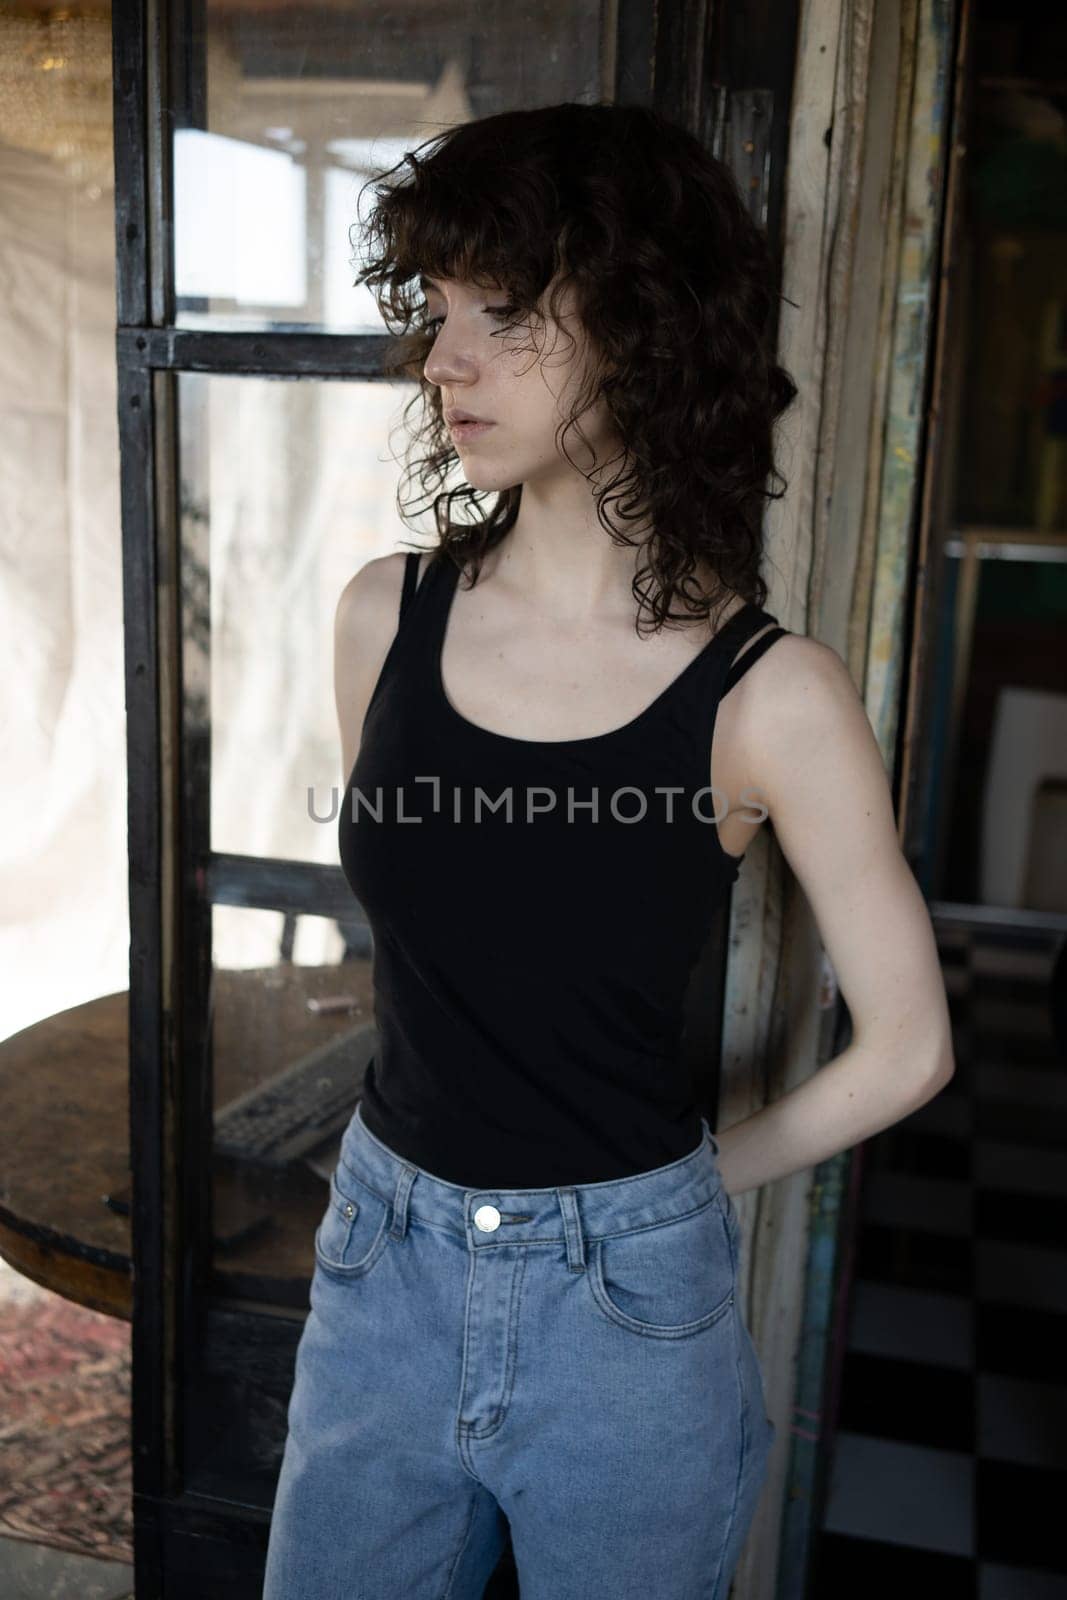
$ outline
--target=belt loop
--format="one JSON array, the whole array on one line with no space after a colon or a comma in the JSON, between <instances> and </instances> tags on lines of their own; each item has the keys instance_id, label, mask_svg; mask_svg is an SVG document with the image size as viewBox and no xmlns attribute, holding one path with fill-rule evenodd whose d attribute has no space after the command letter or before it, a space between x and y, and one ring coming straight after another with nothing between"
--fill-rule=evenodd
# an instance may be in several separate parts
<instances>
[{"instance_id":1,"label":"belt loop","mask_svg":"<svg viewBox=\"0 0 1067 1600\"><path fill-rule=\"evenodd\" d=\"M707 1142L709 1142L717 1156L720 1152L720 1148L718 1140L715 1135L711 1132L710 1126L706 1118L702 1114L701 1119Z\"/></svg>"},{"instance_id":2,"label":"belt loop","mask_svg":"<svg viewBox=\"0 0 1067 1600\"><path fill-rule=\"evenodd\" d=\"M563 1219L567 1249L568 1265L572 1271L584 1270L585 1264L584 1238L580 1214L574 1189L570 1187L556 1187Z\"/></svg>"},{"instance_id":3,"label":"belt loop","mask_svg":"<svg viewBox=\"0 0 1067 1600\"><path fill-rule=\"evenodd\" d=\"M405 1163L401 1167L393 1202L392 1219L388 1235L394 1239L401 1239L405 1237L408 1219L408 1197L417 1173L414 1167Z\"/></svg>"}]
</instances>

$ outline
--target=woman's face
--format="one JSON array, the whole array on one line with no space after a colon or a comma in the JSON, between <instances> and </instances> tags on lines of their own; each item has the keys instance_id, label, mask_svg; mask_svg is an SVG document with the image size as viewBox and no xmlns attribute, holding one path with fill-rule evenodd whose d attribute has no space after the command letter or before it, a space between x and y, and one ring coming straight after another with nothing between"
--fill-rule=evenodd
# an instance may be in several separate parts
<instances>
[{"instance_id":1,"label":"woman's face","mask_svg":"<svg viewBox=\"0 0 1067 1600\"><path fill-rule=\"evenodd\" d=\"M591 346L573 306L571 290L565 291L558 322L547 315L508 330L509 307L507 291L478 289L462 281L423 278L428 317L438 332L424 367L425 379L438 386L447 423L449 410L460 409L493 424L466 437L461 430L452 435L468 483L479 490L501 490L521 484L545 483L602 465L619 449L602 398L581 416L581 428L595 449L595 457L573 427L566 432L565 445L576 466L571 465L555 443L558 427L569 416L592 357Z\"/></svg>"}]
</instances>

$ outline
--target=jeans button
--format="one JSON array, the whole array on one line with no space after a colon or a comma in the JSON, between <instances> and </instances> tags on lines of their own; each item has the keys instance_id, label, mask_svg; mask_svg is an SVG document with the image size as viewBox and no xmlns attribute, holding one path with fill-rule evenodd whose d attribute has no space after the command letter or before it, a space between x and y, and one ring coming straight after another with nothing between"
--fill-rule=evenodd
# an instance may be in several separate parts
<instances>
[{"instance_id":1,"label":"jeans button","mask_svg":"<svg viewBox=\"0 0 1067 1600\"><path fill-rule=\"evenodd\" d=\"M481 1231L490 1232L494 1231L499 1227L501 1219L498 1209L491 1205L482 1205L474 1214L474 1223Z\"/></svg>"}]
</instances>

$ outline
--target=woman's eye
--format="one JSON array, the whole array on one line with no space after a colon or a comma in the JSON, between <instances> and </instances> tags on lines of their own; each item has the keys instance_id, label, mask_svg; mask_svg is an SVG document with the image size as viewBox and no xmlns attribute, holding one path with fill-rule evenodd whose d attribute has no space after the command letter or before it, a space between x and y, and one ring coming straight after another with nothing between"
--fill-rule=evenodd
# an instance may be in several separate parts
<instances>
[{"instance_id":1,"label":"woman's eye","mask_svg":"<svg viewBox=\"0 0 1067 1600\"><path fill-rule=\"evenodd\" d=\"M495 307L488 306L483 308L486 314L502 319L508 319L515 315L519 308L513 304L508 304L503 306ZM445 320L443 315L427 319L423 324L424 331L436 335L436 331Z\"/></svg>"}]
</instances>

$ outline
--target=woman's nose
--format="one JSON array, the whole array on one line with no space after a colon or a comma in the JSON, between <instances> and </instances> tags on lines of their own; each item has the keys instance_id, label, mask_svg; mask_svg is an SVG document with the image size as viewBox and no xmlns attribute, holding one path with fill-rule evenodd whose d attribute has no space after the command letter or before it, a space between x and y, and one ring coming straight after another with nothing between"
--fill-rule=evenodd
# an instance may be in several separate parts
<instances>
[{"instance_id":1,"label":"woman's nose","mask_svg":"<svg viewBox=\"0 0 1067 1600\"><path fill-rule=\"evenodd\" d=\"M428 381L440 387L448 383L469 381L474 373L474 364L470 357L466 356L451 343L446 343L442 349L440 338L427 358L424 365L424 375Z\"/></svg>"}]
</instances>

